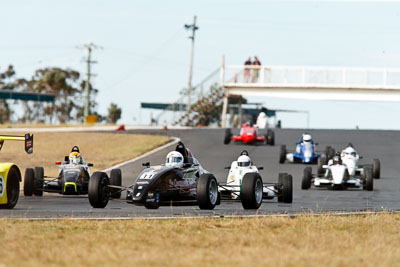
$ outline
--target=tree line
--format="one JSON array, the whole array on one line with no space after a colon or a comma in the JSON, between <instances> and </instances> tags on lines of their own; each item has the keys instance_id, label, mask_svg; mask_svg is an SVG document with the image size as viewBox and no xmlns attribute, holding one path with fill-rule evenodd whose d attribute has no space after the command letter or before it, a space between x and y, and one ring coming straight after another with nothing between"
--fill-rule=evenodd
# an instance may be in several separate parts
<instances>
[{"instance_id":1,"label":"tree line","mask_svg":"<svg viewBox=\"0 0 400 267\"><path fill-rule=\"evenodd\" d=\"M8 90L22 92L27 92L49 94L55 94L55 102L49 102L27 101L0 99L0 123L10 122L16 113L14 109L21 103L23 111L16 120L21 123L60 123L83 122L84 97L85 81L80 77L80 73L77 70L57 68L57 67L37 69L30 79L18 78L13 66L11 65L4 71L0 70L0 90ZM90 112L94 115L98 115L98 122L104 121L115 123L120 119L122 111L116 104L111 103L108 109L108 114L104 116L95 112ZM95 111L98 104L95 100L98 90L89 84L91 98L90 103L90 110Z\"/></svg>"}]
</instances>

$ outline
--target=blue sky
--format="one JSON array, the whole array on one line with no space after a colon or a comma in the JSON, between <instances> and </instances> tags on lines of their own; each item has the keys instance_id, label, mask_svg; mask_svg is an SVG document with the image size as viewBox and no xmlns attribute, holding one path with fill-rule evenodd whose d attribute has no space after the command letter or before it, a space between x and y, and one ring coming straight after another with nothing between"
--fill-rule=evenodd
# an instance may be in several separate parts
<instances>
[{"instance_id":1,"label":"blue sky","mask_svg":"<svg viewBox=\"0 0 400 267\"><path fill-rule=\"evenodd\" d=\"M81 59L87 54L75 47L84 43L93 42L105 48L94 52L94 59L98 61L92 70L98 75L93 82L100 92L97 98L100 105L98 111L104 114L111 101L116 103L123 108L122 122L129 124L144 124L149 122L150 113L139 109L140 101L175 101L179 96L179 91L187 85L190 47L189 32L185 31L183 25L192 22L193 15L197 15L200 29L196 34L196 39L193 83L195 84L220 65L222 55L226 55L226 64L242 64L247 57L257 55L264 65L303 65L377 67L400 67L400 1L239 1L89 1L53 1L47 0L27 1L21 0L2 2L0 10L0 22L3 27L0 45L0 70L4 70L9 64L14 64L18 77L30 77L37 68L50 66L69 67L85 73L85 66ZM270 108L310 110L310 126L314 128L353 128L357 125L362 128L400 129L400 120L393 119L400 111L400 103L316 101L264 98L249 98L250 101L263 102ZM306 127L306 119L304 114L278 114L285 127Z\"/></svg>"}]
</instances>

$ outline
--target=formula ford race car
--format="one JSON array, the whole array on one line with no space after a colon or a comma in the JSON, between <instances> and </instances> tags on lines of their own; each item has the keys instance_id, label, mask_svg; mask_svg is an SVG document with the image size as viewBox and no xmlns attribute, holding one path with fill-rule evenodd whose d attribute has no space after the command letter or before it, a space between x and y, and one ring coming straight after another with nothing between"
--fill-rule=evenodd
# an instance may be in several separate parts
<instances>
[{"instance_id":1,"label":"formula ford race car","mask_svg":"<svg viewBox=\"0 0 400 267\"><path fill-rule=\"evenodd\" d=\"M371 168L372 172L372 177L376 179L380 179L380 163L379 159L373 159L372 164L367 164L359 165L358 162L363 157L359 155L350 142L342 151L340 155L342 161L345 166L346 164L350 177L364 177L364 172L365 168ZM324 174L324 170L321 165L327 164L320 161L318 164L318 174Z\"/></svg>"},{"instance_id":2,"label":"formula ford race car","mask_svg":"<svg viewBox=\"0 0 400 267\"><path fill-rule=\"evenodd\" d=\"M221 200L241 200L242 204L245 209L259 209L263 199L272 199L277 196L278 202L292 203L293 195L292 175L285 173L279 173L278 183L264 183L258 171L263 169L263 167L256 167L252 162L247 151L243 150L237 160L232 162L231 166L225 168L230 170L229 172L226 183L219 183L219 191L221 195Z\"/></svg>"},{"instance_id":3,"label":"formula ford race car","mask_svg":"<svg viewBox=\"0 0 400 267\"><path fill-rule=\"evenodd\" d=\"M0 209L10 209L14 208L18 201L19 197L20 186L19 184L21 180L21 173L17 165L13 163L8 163L0 162ZM0 135L0 151L3 146L4 141L8 140L19 141L25 141L25 151L30 155L33 151L33 135L27 134L23 136Z\"/></svg>"},{"instance_id":4,"label":"formula ford race car","mask_svg":"<svg viewBox=\"0 0 400 267\"><path fill-rule=\"evenodd\" d=\"M301 186L303 190L309 189L312 185L316 187L323 187L335 189L357 188L361 187L365 190L372 191L373 189L373 182L372 169L369 167L365 167L362 171L362 175L355 175L354 169L348 168L348 166L343 163L339 153L336 154L332 160L329 161L328 165L324 165L322 166L326 173L321 175L322 174L313 175L312 172L311 167L307 167L304 169L304 173Z\"/></svg>"},{"instance_id":5,"label":"formula ford race car","mask_svg":"<svg viewBox=\"0 0 400 267\"><path fill-rule=\"evenodd\" d=\"M315 143L310 134L304 133L300 138L296 144L296 151L288 153L287 148L286 150L286 145L282 145L280 150L279 159L279 163L283 164L286 160L292 163L297 163L314 164L322 162L321 166L322 165L326 164L328 160L332 158L335 154L335 150L331 147L327 146L324 153L317 154L315 147L319 143Z\"/></svg>"},{"instance_id":6,"label":"formula ford race car","mask_svg":"<svg viewBox=\"0 0 400 267\"><path fill-rule=\"evenodd\" d=\"M88 194L88 189L90 178L90 169L88 168L94 165L91 163L86 163L81 155L78 147L74 146L71 151L70 155L65 157L64 162L57 161L56 164L60 166L58 176L54 177L48 176L44 176L44 171L43 167L27 168L25 173L24 190L24 196L42 196L43 192L56 193L67 195L77 195ZM119 169L114 169L111 173L112 184L121 185L121 173Z\"/></svg>"},{"instance_id":7,"label":"formula ford race car","mask_svg":"<svg viewBox=\"0 0 400 267\"><path fill-rule=\"evenodd\" d=\"M271 129L267 130L267 133L263 136L258 136L257 128L256 127L252 125L253 124L249 122L242 124L242 126L239 136L233 136L231 130L232 129L226 129L225 134L224 140L224 144L228 144L232 141L231 140L235 143L251 144L264 143L267 145L274 146L275 142L275 134Z\"/></svg>"},{"instance_id":8,"label":"formula ford race car","mask_svg":"<svg viewBox=\"0 0 400 267\"><path fill-rule=\"evenodd\" d=\"M127 187L110 185L110 182L105 173L99 172L94 173L89 184L89 200L92 207L98 208L102 208L106 206L111 196L111 189L127 191L127 202L135 205L144 206L149 209L156 209L162 206L169 206L198 205L200 209L214 209L216 205L220 204L221 197L218 188L218 183L214 175L205 170L191 152L182 142L178 142L175 150L170 152L167 156L165 165L152 166L148 163L142 163L146 167L139 175L135 183L131 186ZM241 201L246 203L244 206L252 207L254 201L257 197L255 187L247 188L253 193L252 197L248 191L246 195L250 197ZM259 183L258 176L250 176L249 181L255 185Z\"/></svg>"}]
</instances>

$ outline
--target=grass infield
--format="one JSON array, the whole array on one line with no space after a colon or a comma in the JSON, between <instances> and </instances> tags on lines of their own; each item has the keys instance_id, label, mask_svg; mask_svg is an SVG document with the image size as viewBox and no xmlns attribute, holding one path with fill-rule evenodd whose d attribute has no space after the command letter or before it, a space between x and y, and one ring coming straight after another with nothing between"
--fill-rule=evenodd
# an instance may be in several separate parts
<instances>
[{"instance_id":1,"label":"grass infield","mask_svg":"<svg viewBox=\"0 0 400 267\"><path fill-rule=\"evenodd\" d=\"M54 176L58 174L59 166L55 165L55 161L63 161L64 157L70 153L72 146L77 145L79 146L81 154L87 162L95 164L91 169L92 172L106 168L133 158L168 142L169 138L161 136L142 135L121 133L117 134L113 133L106 133L58 132L53 133L34 133L34 151L32 155L25 154L23 142L9 141L5 141L4 145L0 154L0 162L13 162L20 168L23 177L26 167L44 166L45 175ZM17 135L24 135L20 133L14 133ZM7 133L8 136L13 133Z\"/></svg>"},{"instance_id":2,"label":"grass infield","mask_svg":"<svg viewBox=\"0 0 400 267\"><path fill-rule=\"evenodd\" d=\"M37 266L45 264L49 266L203 266L400 266L400 214L383 214L363 216L302 216L294 218L284 217L276 217L245 219L194 219L107 221L72 220L50 221L22 221L0 220L0 241L4 248L0 250L0 262L8 266Z\"/></svg>"}]
</instances>

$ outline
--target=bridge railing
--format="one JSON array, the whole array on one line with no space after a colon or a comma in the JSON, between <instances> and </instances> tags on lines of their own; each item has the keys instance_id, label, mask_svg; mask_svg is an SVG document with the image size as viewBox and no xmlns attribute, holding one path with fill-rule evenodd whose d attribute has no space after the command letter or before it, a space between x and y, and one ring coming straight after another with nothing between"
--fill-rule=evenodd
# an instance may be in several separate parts
<instances>
[{"instance_id":1,"label":"bridge railing","mask_svg":"<svg viewBox=\"0 0 400 267\"><path fill-rule=\"evenodd\" d=\"M224 86L229 87L264 87L262 86L271 87L331 87L354 88L389 88L400 89L400 68L365 68L343 67L323 67L301 66L271 66L239 65L228 65L224 67L224 73L223 77L234 77L228 81L223 81Z\"/></svg>"}]
</instances>

